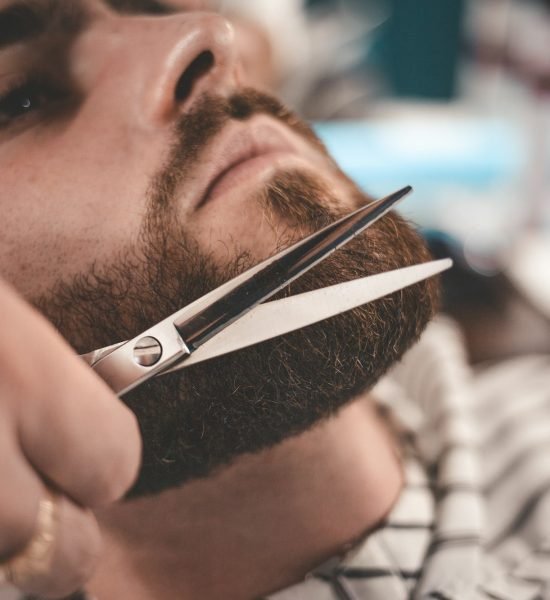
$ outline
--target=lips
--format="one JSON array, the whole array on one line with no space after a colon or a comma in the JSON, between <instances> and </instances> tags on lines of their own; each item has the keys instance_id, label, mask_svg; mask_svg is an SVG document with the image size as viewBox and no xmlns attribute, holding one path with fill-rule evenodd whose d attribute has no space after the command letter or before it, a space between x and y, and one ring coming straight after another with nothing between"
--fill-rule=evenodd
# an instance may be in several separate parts
<instances>
[{"instance_id":1,"label":"lips","mask_svg":"<svg viewBox=\"0 0 550 600\"><path fill-rule=\"evenodd\" d=\"M218 198L237 186L244 185L254 180L260 173L268 170L276 164L278 160L286 156L299 154L298 142L293 143L292 136L287 134L281 128L265 123L261 124L241 123L219 141L214 141L214 149L204 157L204 163L208 163L209 167L198 195L198 200L195 206L197 210Z\"/></svg>"}]
</instances>

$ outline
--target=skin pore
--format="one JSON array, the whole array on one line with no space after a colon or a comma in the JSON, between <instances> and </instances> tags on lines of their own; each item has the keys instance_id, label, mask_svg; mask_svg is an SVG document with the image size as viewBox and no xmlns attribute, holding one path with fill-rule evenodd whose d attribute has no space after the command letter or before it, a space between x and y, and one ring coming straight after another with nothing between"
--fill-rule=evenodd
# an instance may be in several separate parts
<instances>
[{"instance_id":1,"label":"skin pore","mask_svg":"<svg viewBox=\"0 0 550 600\"><path fill-rule=\"evenodd\" d=\"M132 336L283 245L368 200L338 170L306 126L271 97L244 89L228 23L216 15L191 12L164 14L157 3L124 3L123 15L98 0L71 3L72 14L57 15L44 32L35 21L30 39L3 49L0 151L4 185L0 265L2 274L41 309L79 353ZM154 598L253 598L298 580L324 559L339 553L379 523L398 495L402 476L394 445L366 392L414 341L433 312L435 287L427 282L321 325L150 383L124 399L138 415L144 441L143 468L130 500L99 513L105 536L104 558L88 589L102 600ZM417 236L398 218L392 215L285 293L292 293L428 259ZM226 157L233 154L242 175Z\"/></svg>"}]
</instances>

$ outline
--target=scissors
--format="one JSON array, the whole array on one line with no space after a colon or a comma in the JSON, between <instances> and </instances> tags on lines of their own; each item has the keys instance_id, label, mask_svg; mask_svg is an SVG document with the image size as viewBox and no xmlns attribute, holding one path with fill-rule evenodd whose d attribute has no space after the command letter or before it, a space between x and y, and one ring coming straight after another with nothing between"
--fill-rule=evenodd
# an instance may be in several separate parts
<instances>
[{"instance_id":1,"label":"scissors","mask_svg":"<svg viewBox=\"0 0 550 600\"><path fill-rule=\"evenodd\" d=\"M264 302L291 282L319 263L382 217L399 201L413 190L408 186L356 210L269 258L229 281L156 324L132 339L90 352L81 356L117 395L121 396L152 377L183 368L290 332L370 302L432 276L453 266L450 259L437 260L361 278L270 302Z\"/></svg>"}]
</instances>

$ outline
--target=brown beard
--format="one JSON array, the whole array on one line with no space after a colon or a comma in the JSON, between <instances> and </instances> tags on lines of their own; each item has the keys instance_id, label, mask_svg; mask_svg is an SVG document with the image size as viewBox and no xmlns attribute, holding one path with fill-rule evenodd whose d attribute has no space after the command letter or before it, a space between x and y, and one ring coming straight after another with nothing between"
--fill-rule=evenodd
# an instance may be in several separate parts
<instances>
[{"instance_id":1,"label":"brown beard","mask_svg":"<svg viewBox=\"0 0 550 600\"><path fill-rule=\"evenodd\" d=\"M304 431L334 414L344 405L371 387L417 338L435 310L436 286L433 280L416 285L349 312L285 336L149 381L123 398L138 417L144 441L142 470L130 495L153 493L208 474L245 453L257 452ZM311 132L271 98L250 92L227 101L205 99L207 110L182 119L170 159L155 179L140 242L105 265L97 266L69 282L61 283L36 303L80 353L133 336L252 265L258 259L242 253L228 264L219 265L201 251L176 214L175 193L208 142L229 119L245 119L255 112L269 112L310 138ZM429 256L418 236L397 215L388 215L343 249L286 288L280 297L428 260ZM279 173L256 198L258 206L303 235L340 216L339 202L318 178L296 171ZM355 188L355 203L364 203L368 199Z\"/></svg>"}]
</instances>

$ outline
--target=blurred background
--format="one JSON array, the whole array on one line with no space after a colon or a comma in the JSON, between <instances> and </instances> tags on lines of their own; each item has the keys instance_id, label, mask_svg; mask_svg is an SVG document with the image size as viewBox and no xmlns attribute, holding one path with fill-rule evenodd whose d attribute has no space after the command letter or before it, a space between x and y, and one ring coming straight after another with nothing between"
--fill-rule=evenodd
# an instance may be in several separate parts
<instances>
[{"instance_id":1,"label":"blurred background","mask_svg":"<svg viewBox=\"0 0 550 600\"><path fill-rule=\"evenodd\" d=\"M238 42L248 76L253 83L277 91L287 103L310 121L346 172L368 192L378 197L406 184L414 185L415 195L403 205L402 213L419 226L437 256L453 256L456 268L444 278L444 309L461 322L474 364L529 352L550 352L550 0L276 0L214 0L208 5L226 14L236 25Z\"/></svg>"}]
</instances>

